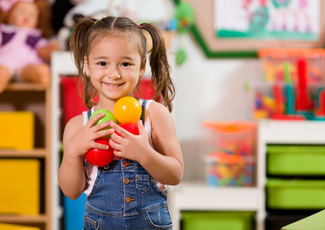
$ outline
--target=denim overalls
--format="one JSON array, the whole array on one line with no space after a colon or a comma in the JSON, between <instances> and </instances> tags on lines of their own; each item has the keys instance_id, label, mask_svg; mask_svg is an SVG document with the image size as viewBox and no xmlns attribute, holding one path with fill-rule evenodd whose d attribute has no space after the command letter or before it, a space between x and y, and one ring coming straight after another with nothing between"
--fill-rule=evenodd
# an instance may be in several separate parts
<instances>
[{"instance_id":1,"label":"denim overalls","mask_svg":"<svg viewBox=\"0 0 325 230\"><path fill-rule=\"evenodd\" d=\"M114 160L108 165L104 167L98 167L98 174L92 190L87 198L83 230L98 229L106 230L111 229L117 230L128 229L172 229L172 223L167 204L167 197L166 192L161 192L156 185L148 172L137 162L126 159ZM144 125L144 111L146 100L142 105L142 113L141 118ZM88 120L91 113L92 112L88 112Z\"/></svg>"}]
</instances>

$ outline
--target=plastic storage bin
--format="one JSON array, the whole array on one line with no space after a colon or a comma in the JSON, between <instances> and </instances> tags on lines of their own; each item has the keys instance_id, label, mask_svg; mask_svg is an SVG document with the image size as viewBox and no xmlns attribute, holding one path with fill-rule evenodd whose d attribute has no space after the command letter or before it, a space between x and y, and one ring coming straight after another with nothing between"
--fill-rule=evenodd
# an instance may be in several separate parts
<instances>
[{"instance_id":1,"label":"plastic storage bin","mask_svg":"<svg viewBox=\"0 0 325 230\"><path fill-rule=\"evenodd\" d=\"M253 181L254 176L255 146L256 124L249 122L221 122L205 121L203 124L207 131L205 143L205 154L203 158L205 162L205 173L208 186L252 186L254 182Z\"/></svg>"},{"instance_id":2,"label":"plastic storage bin","mask_svg":"<svg viewBox=\"0 0 325 230\"><path fill-rule=\"evenodd\" d=\"M288 63L292 83L296 84L298 80L298 76L297 61L302 59L306 60L308 68L307 69L307 80L308 84L315 85L321 84L325 83L324 75L325 67L324 63L325 59L325 49L262 49L257 53L261 61L262 69L264 73L264 78L267 82L272 83L276 82L281 83L285 83L284 71L283 64Z\"/></svg>"},{"instance_id":3,"label":"plastic storage bin","mask_svg":"<svg viewBox=\"0 0 325 230\"><path fill-rule=\"evenodd\" d=\"M272 209L299 209L303 210L314 209L325 209L325 180L297 180L275 179L268 179L266 184L267 198L267 206Z\"/></svg>"},{"instance_id":4,"label":"plastic storage bin","mask_svg":"<svg viewBox=\"0 0 325 230\"><path fill-rule=\"evenodd\" d=\"M64 209L65 217L65 224L64 229L67 230L71 230L82 229L83 227L83 218L85 211L85 207L87 199L86 194L83 193L78 199L74 200L69 199L69 198L64 195L63 196Z\"/></svg>"},{"instance_id":5,"label":"plastic storage bin","mask_svg":"<svg viewBox=\"0 0 325 230\"><path fill-rule=\"evenodd\" d=\"M203 211L185 211L181 213L183 221L183 230L213 230L217 229L228 230L250 230L255 229L254 222L254 218L255 212L225 212Z\"/></svg>"},{"instance_id":6,"label":"plastic storage bin","mask_svg":"<svg viewBox=\"0 0 325 230\"><path fill-rule=\"evenodd\" d=\"M325 175L325 146L291 146L271 145L267 147L267 173L271 175L293 175L318 176Z\"/></svg>"},{"instance_id":7,"label":"plastic storage bin","mask_svg":"<svg viewBox=\"0 0 325 230\"><path fill-rule=\"evenodd\" d=\"M40 213L40 164L39 160L35 159L0 159L0 173L1 177L0 190L0 214L27 214L31 215Z\"/></svg>"},{"instance_id":8,"label":"plastic storage bin","mask_svg":"<svg viewBox=\"0 0 325 230\"><path fill-rule=\"evenodd\" d=\"M221 153L216 155L206 156L205 161L205 172L207 184L212 187L215 186L252 186L253 182L253 174L254 160L251 156L247 156L224 154Z\"/></svg>"},{"instance_id":9,"label":"plastic storage bin","mask_svg":"<svg viewBox=\"0 0 325 230\"><path fill-rule=\"evenodd\" d=\"M0 149L34 149L34 117L33 113L29 112L0 112Z\"/></svg>"}]
</instances>

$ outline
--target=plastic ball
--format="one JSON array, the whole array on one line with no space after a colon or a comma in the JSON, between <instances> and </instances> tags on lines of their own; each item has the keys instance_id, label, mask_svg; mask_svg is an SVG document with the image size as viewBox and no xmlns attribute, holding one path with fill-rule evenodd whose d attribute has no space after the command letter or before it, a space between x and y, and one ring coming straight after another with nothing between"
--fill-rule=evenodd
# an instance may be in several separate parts
<instances>
[{"instance_id":1,"label":"plastic ball","mask_svg":"<svg viewBox=\"0 0 325 230\"><path fill-rule=\"evenodd\" d=\"M137 125L133 123L127 122L120 124L119 126L126 130L127 131L133 134L134 135L139 135L139 130ZM116 134L122 137L123 137L122 135L117 132L116 133Z\"/></svg>"},{"instance_id":2,"label":"plastic ball","mask_svg":"<svg viewBox=\"0 0 325 230\"><path fill-rule=\"evenodd\" d=\"M139 119L141 115L141 110L142 112L141 106L138 100L132 97L128 96L127 97L123 97L119 99L116 103L114 107L114 113L117 120L121 123L129 122L132 123L136 123Z\"/></svg>"},{"instance_id":3,"label":"plastic ball","mask_svg":"<svg viewBox=\"0 0 325 230\"><path fill-rule=\"evenodd\" d=\"M95 125L108 121L112 120L115 124L117 122L115 117L113 113L108 110L104 109L99 109L101 110L96 110L90 117L90 119L96 115L100 113L104 113L105 114L104 117L100 118L96 123ZM110 129L112 127L107 127L103 129L102 130ZM105 137L109 138L111 136L109 135Z\"/></svg>"},{"instance_id":4,"label":"plastic ball","mask_svg":"<svg viewBox=\"0 0 325 230\"><path fill-rule=\"evenodd\" d=\"M95 166L102 167L107 165L113 160L114 156L114 149L110 147L109 143L109 139L104 137L103 138L99 138L94 141L97 143L103 144L109 146L109 149L105 150L101 149L90 149L85 155L85 157L89 163Z\"/></svg>"}]
</instances>

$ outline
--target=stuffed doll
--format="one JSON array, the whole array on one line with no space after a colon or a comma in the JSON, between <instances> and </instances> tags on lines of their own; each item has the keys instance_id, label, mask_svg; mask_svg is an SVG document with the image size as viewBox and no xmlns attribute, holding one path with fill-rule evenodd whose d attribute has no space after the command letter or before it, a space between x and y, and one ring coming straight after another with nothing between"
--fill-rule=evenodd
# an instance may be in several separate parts
<instances>
[{"instance_id":1,"label":"stuffed doll","mask_svg":"<svg viewBox=\"0 0 325 230\"><path fill-rule=\"evenodd\" d=\"M57 46L55 42L50 42L46 39L52 35L50 18L51 10L48 0L0 0L0 93L2 92L10 80L25 81L35 82L39 84L48 85L50 81L50 70L49 65L52 51L57 50Z\"/></svg>"}]
</instances>

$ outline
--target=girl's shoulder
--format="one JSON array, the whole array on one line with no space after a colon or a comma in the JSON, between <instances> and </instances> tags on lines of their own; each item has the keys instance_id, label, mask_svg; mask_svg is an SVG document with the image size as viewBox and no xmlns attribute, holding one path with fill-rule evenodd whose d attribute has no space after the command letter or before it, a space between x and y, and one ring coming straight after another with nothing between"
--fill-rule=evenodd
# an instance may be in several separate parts
<instances>
[{"instance_id":1,"label":"girl's shoulder","mask_svg":"<svg viewBox=\"0 0 325 230\"><path fill-rule=\"evenodd\" d=\"M165 121L171 118L171 114L167 108L162 104L158 102L154 101L153 100L150 104L148 111L150 118L152 123Z\"/></svg>"},{"instance_id":2,"label":"girl's shoulder","mask_svg":"<svg viewBox=\"0 0 325 230\"><path fill-rule=\"evenodd\" d=\"M69 129L76 130L81 129L83 126L83 114L79 114L81 115L78 115L70 119L67 123L65 127L65 130L71 130Z\"/></svg>"}]
</instances>

